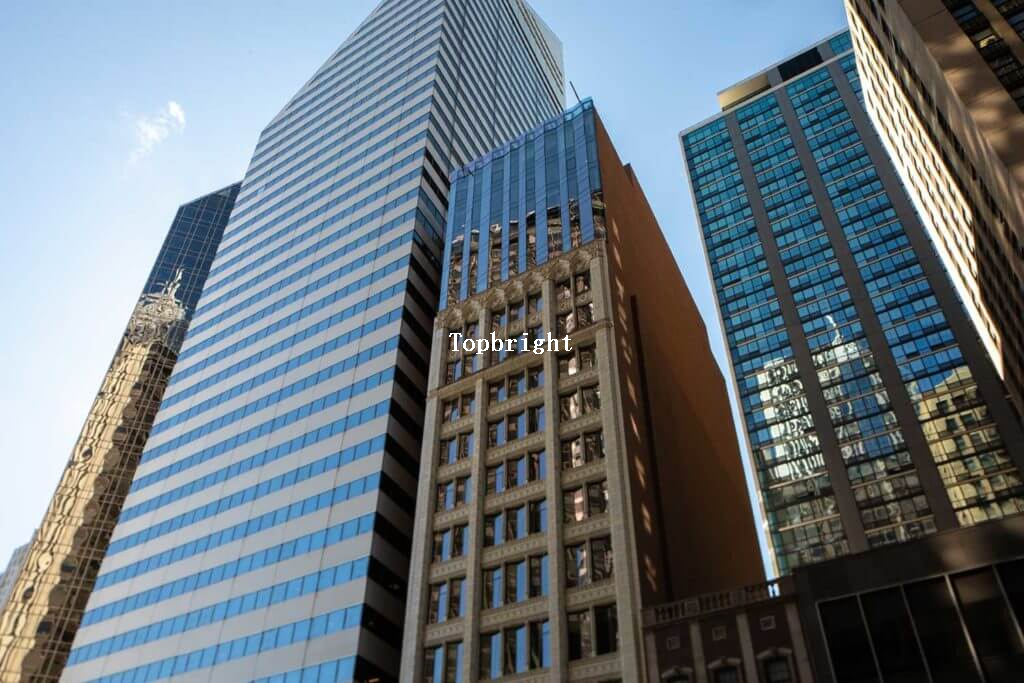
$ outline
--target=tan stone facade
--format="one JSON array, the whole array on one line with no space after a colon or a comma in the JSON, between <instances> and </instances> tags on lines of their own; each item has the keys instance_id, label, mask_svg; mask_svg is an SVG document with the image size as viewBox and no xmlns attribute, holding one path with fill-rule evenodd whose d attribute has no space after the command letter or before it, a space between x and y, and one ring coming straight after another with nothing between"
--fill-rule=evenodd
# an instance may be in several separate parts
<instances>
[{"instance_id":1,"label":"tan stone facade","mask_svg":"<svg viewBox=\"0 0 1024 683\"><path fill-rule=\"evenodd\" d=\"M711 354L704 325L632 171L620 162L598 119L594 119L606 221L593 241L548 256L546 261L447 306L435 321L403 649L401 681L501 680L641 681L645 667L642 608L683 594L764 578L723 379ZM451 349L450 331L484 339L493 330L502 338L569 335L573 351L472 356Z\"/></svg>"}]
</instances>

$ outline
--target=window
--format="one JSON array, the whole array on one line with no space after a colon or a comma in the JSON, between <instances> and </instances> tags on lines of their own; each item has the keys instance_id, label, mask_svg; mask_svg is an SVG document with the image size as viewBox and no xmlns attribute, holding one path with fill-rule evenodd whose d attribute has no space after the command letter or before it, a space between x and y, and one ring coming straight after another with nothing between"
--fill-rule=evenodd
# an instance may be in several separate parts
<instances>
[{"instance_id":1,"label":"window","mask_svg":"<svg viewBox=\"0 0 1024 683\"><path fill-rule=\"evenodd\" d=\"M568 653L570 661L578 660L591 655L592 651L591 642L591 635L590 614L589 610L567 613L568 643Z\"/></svg>"},{"instance_id":2,"label":"window","mask_svg":"<svg viewBox=\"0 0 1024 683\"><path fill-rule=\"evenodd\" d=\"M603 435L602 431L595 431L562 441L560 446L562 469L570 469L581 466L598 459L603 459L605 455L604 448Z\"/></svg>"},{"instance_id":3,"label":"window","mask_svg":"<svg viewBox=\"0 0 1024 683\"><path fill-rule=\"evenodd\" d=\"M594 582L606 580L613 576L613 555L611 546L610 537L599 537L583 543L566 547L566 585L570 588L584 586Z\"/></svg>"},{"instance_id":4,"label":"window","mask_svg":"<svg viewBox=\"0 0 1024 683\"><path fill-rule=\"evenodd\" d=\"M588 513L590 516L607 513L608 509L608 489L606 480L587 484L588 502Z\"/></svg>"},{"instance_id":5,"label":"window","mask_svg":"<svg viewBox=\"0 0 1024 683\"><path fill-rule=\"evenodd\" d=\"M592 369L596 367L596 351L595 344L576 346L572 352L562 354L559 358L559 377L565 377L572 376L578 373Z\"/></svg>"},{"instance_id":6,"label":"window","mask_svg":"<svg viewBox=\"0 0 1024 683\"><path fill-rule=\"evenodd\" d=\"M617 610L615 605L594 607L594 622L595 630L594 643L596 656L618 651L618 633Z\"/></svg>"},{"instance_id":7,"label":"window","mask_svg":"<svg viewBox=\"0 0 1024 683\"><path fill-rule=\"evenodd\" d=\"M589 576L589 563L587 553L587 545L585 543L568 546L566 546L566 585L570 588L581 586L588 582Z\"/></svg>"},{"instance_id":8,"label":"window","mask_svg":"<svg viewBox=\"0 0 1024 683\"><path fill-rule=\"evenodd\" d=\"M550 639L550 634L549 621L543 621L529 623L530 663L530 669L534 669L547 668L551 666Z\"/></svg>"},{"instance_id":9,"label":"window","mask_svg":"<svg viewBox=\"0 0 1024 683\"><path fill-rule=\"evenodd\" d=\"M511 458L502 463L487 467L486 472L486 493L491 494L496 494L528 483L545 479L546 459L545 452L541 450L531 452L522 456Z\"/></svg>"},{"instance_id":10,"label":"window","mask_svg":"<svg viewBox=\"0 0 1024 683\"><path fill-rule=\"evenodd\" d=\"M585 271L575 275L574 282L574 287L576 295L579 295L590 291L591 288L590 271Z\"/></svg>"},{"instance_id":11,"label":"window","mask_svg":"<svg viewBox=\"0 0 1024 683\"><path fill-rule=\"evenodd\" d=\"M566 301L570 301L572 297L571 281L567 279L566 280L560 281L555 285L556 297L559 302Z\"/></svg>"},{"instance_id":12,"label":"window","mask_svg":"<svg viewBox=\"0 0 1024 683\"><path fill-rule=\"evenodd\" d=\"M498 514L487 515L484 520L484 545L487 547L503 544L504 538L503 513L496 513Z\"/></svg>"},{"instance_id":13,"label":"window","mask_svg":"<svg viewBox=\"0 0 1024 683\"><path fill-rule=\"evenodd\" d=\"M539 621L514 626L495 632L481 634L479 680L493 680L509 675L550 667L550 636L549 621Z\"/></svg>"},{"instance_id":14,"label":"window","mask_svg":"<svg viewBox=\"0 0 1024 683\"><path fill-rule=\"evenodd\" d=\"M584 387L571 393L560 395L560 418L564 421L573 419L596 412L600 410L600 388L596 385Z\"/></svg>"},{"instance_id":15,"label":"window","mask_svg":"<svg viewBox=\"0 0 1024 683\"><path fill-rule=\"evenodd\" d=\"M434 562L443 562L464 555L468 539L468 527L464 525L458 525L443 531L435 532L433 537L432 558Z\"/></svg>"},{"instance_id":16,"label":"window","mask_svg":"<svg viewBox=\"0 0 1024 683\"><path fill-rule=\"evenodd\" d=\"M591 540L592 573L591 571L592 581L597 582L611 578L613 574L613 555L611 545L610 537L604 537Z\"/></svg>"},{"instance_id":17,"label":"window","mask_svg":"<svg viewBox=\"0 0 1024 683\"><path fill-rule=\"evenodd\" d=\"M463 656L463 646L461 642L453 642L427 649L424 654L424 667L423 671L425 683L458 683L462 680L461 671Z\"/></svg>"},{"instance_id":18,"label":"window","mask_svg":"<svg viewBox=\"0 0 1024 683\"><path fill-rule=\"evenodd\" d=\"M439 623L464 616L464 578L461 577L431 585L428 612L428 623Z\"/></svg>"},{"instance_id":19,"label":"window","mask_svg":"<svg viewBox=\"0 0 1024 683\"><path fill-rule=\"evenodd\" d=\"M470 492L469 477L460 477L449 481L438 484L435 511L440 512L457 508L462 506L468 503Z\"/></svg>"},{"instance_id":20,"label":"window","mask_svg":"<svg viewBox=\"0 0 1024 683\"><path fill-rule=\"evenodd\" d=\"M538 292L537 294L529 295L527 299L527 305L528 313L531 314L540 313L543 309L542 295Z\"/></svg>"},{"instance_id":21,"label":"window","mask_svg":"<svg viewBox=\"0 0 1024 683\"><path fill-rule=\"evenodd\" d=\"M493 680L502 677L501 654L501 636L499 632L481 634L480 669L480 680Z\"/></svg>"},{"instance_id":22,"label":"window","mask_svg":"<svg viewBox=\"0 0 1024 683\"><path fill-rule=\"evenodd\" d=\"M440 441L440 465L453 464L460 460L469 458L471 454L473 446L473 433L458 434L458 436L452 439L444 439Z\"/></svg>"},{"instance_id":23,"label":"window","mask_svg":"<svg viewBox=\"0 0 1024 683\"><path fill-rule=\"evenodd\" d=\"M545 426L544 406L533 406L528 409L528 433L534 433L543 430Z\"/></svg>"},{"instance_id":24,"label":"window","mask_svg":"<svg viewBox=\"0 0 1024 683\"><path fill-rule=\"evenodd\" d=\"M498 607L504 604L503 601L504 594L503 587L503 574L501 566L489 569L484 569L482 574L483 578L483 598L482 609L490 609Z\"/></svg>"},{"instance_id":25,"label":"window","mask_svg":"<svg viewBox=\"0 0 1024 683\"><path fill-rule=\"evenodd\" d=\"M714 669L712 673L712 678L715 683L740 683L739 670L734 666L725 666Z\"/></svg>"},{"instance_id":26,"label":"window","mask_svg":"<svg viewBox=\"0 0 1024 683\"><path fill-rule=\"evenodd\" d=\"M506 564L504 569L505 573L506 585L505 604L511 604L526 600L528 587L527 582L527 560Z\"/></svg>"},{"instance_id":27,"label":"window","mask_svg":"<svg viewBox=\"0 0 1024 683\"><path fill-rule=\"evenodd\" d=\"M530 557L519 561L507 563L503 566L483 569L482 609L491 609L547 595L548 565L547 554Z\"/></svg>"},{"instance_id":28,"label":"window","mask_svg":"<svg viewBox=\"0 0 1024 683\"><path fill-rule=\"evenodd\" d=\"M547 507L545 499L538 501L533 501L528 504L529 522L529 532L530 534L547 532Z\"/></svg>"},{"instance_id":29,"label":"window","mask_svg":"<svg viewBox=\"0 0 1024 683\"><path fill-rule=\"evenodd\" d=\"M548 556L545 554L529 558L529 571L530 575L529 596L534 597L547 596L549 582L548 573Z\"/></svg>"},{"instance_id":30,"label":"window","mask_svg":"<svg viewBox=\"0 0 1024 683\"><path fill-rule=\"evenodd\" d=\"M586 517L586 507L583 487L567 490L563 492L563 522L568 523L583 521Z\"/></svg>"},{"instance_id":31,"label":"window","mask_svg":"<svg viewBox=\"0 0 1024 683\"><path fill-rule=\"evenodd\" d=\"M473 413L475 395L471 394L465 394L457 398L447 400L442 403L442 420L447 423L454 422Z\"/></svg>"},{"instance_id":32,"label":"window","mask_svg":"<svg viewBox=\"0 0 1024 683\"><path fill-rule=\"evenodd\" d=\"M776 656L764 660L762 664L763 672L765 683L793 683L792 675L789 664L788 658L781 656Z\"/></svg>"},{"instance_id":33,"label":"window","mask_svg":"<svg viewBox=\"0 0 1024 683\"><path fill-rule=\"evenodd\" d=\"M505 657L504 658L504 672L508 674L524 672L527 670L526 649L525 647L527 634L525 625L517 627L505 629L503 636Z\"/></svg>"}]
</instances>

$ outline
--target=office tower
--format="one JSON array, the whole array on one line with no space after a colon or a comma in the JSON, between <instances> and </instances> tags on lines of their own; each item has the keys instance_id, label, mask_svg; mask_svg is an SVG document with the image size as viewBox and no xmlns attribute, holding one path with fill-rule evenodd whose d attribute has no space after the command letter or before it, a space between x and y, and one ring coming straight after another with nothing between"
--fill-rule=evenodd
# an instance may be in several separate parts
<instances>
[{"instance_id":1,"label":"office tower","mask_svg":"<svg viewBox=\"0 0 1024 683\"><path fill-rule=\"evenodd\" d=\"M392 680L397 674L432 318L435 310L449 171L562 109L561 51L558 41L522 1L384 0L263 130L103 566L65 675L70 680L156 680L184 673L213 680Z\"/></svg>"},{"instance_id":2,"label":"office tower","mask_svg":"<svg viewBox=\"0 0 1024 683\"><path fill-rule=\"evenodd\" d=\"M846 0L846 7L863 84L865 105L976 328L1005 383L1020 415L1024 415L1024 65L1024 4L1017 0Z\"/></svg>"},{"instance_id":3,"label":"office tower","mask_svg":"<svg viewBox=\"0 0 1024 683\"><path fill-rule=\"evenodd\" d=\"M711 354L703 322L631 168L621 163L589 99L453 174L443 265L441 311L435 321L400 680L437 683L493 679L528 672L540 680L638 680L643 669L640 608L678 595L764 579L723 379ZM516 340L515 349L478 354L453 351L451 333ZM533 350L549 336L569 339L571 350Z\"/></svg>"},{"instance_id":4,"label":"office tower","mask_svg":"<svg viewBox=\"0 0 1024 683\"><path fill-rule=\"evenodd\" d=\"M12 592L14 584L17 579L24 564L31 542L18 546L13 552L4 571L0 576L0 612L3 611Z\"/></svg>"},{"instance_id":5,"label":"office tower","mask_svg":"<svg viewBox=\"0 0 1024 683\"><path fill-rule=\"evenodd\" d=\"M719 97L723 112L681 134L684 155L731 362L760 497L778 572L787 573L795 566L1024 511L1024 486L1021 481L1024 438L1001 382L977 337L859 101L860 83L848 33L841 33L724 91Z\"/></svg>"},{"instance_id":6,"label":"office tower","mask_svg":"<svg viewBox=\"0 0 1024 683\"><path fill-rule=\"evenodd\" d=\"M0 614L0 682L47 682L60 678L123 505L181 345L239 188L238 183L180 206L112 360L48 508L28 548L5 609Z\"/></svg>"}]
</instances>

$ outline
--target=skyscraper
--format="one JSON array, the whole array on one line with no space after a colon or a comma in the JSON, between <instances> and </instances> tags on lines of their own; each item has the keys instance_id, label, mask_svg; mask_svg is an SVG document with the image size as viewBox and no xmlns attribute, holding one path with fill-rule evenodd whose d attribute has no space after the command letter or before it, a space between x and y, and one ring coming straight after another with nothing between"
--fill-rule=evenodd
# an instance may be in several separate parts
<instances>
[{"instance_id":1,"label":"skyscraper","mask_svg":"<svg viewBox=\"0 0 1024 683\"><path fill-rule=\"evenodd\" d=\"M848 33L841 33L724 91L719 97L724 112L681 133L682 146L731 361L765 519L778 571L786 573L796 566L1024 511L1024 437L1001 382L971 325L860 103L860 82Z\"/></svg>"},{"instance_id":2,"label":"skyscraper","mask_svg":"<svg viewBox=\"0 0 1024 683\"><path fill-rule=\"evenodd\" d=\"M132 480L205 279L239 189L235 184L180 206L109 367L45 515L27 549L5 609L0 614L0 682L55 681L59 679Z\"/></svg>"},{"instance_id":3,"label":"skyscraper","mask_svg":"<svg viewBox=\"0 0 1024 683\"><path fill-rule=\"evenodd\" d=\"M4 571L0 576L0 612L3 611L13 590L14 584L17 579L24 564L31 542L18 546L13 552Z\"/></svg>"},{"instance_id":4,"label":"skyscraper","mask_svg":"<svg viewBox=\"0 0 1024 683\"><path fill-rule=\"evenodd\" d=\"M846 0L846 8L863 83L865 105L978 332L1003 378L1020 414L1024 416L1024 4L1017 0Z\"/></svg>"},{"instance_id":5,"label":"skyscraper","mask_svg":"<svg viewBox=\"0 0 1024 683\"><path fill-rule=\"evenodd\" d=\"M674 597L762 580L763 573L724 381L710 352L705 327L631 167L622 165L589 99L455 173L445 241L442 309L435 323L400 680L437 683L494 679L529 673L546 680L640 680L643 664L640 608ZM511 338L516 346L479 355L452 349L451 332L474 338ZM534 350L548 336L568 339L572 348Z\"/></svg>"},{"instance_id":6,"label":"skyscraper","mask_svg":"<svg viewBox=\"0 0 1024 683\"><path fill-rule=\"evenodd\" d=\"M523 1L384 0L269 123L260 138L108 553L66 673L69 680L154 680L185 673L217 680L391 680L397 673L431 326L434 317L449 171L562 109L561 49L557 40Z\"/></svg>"}]
</instances>

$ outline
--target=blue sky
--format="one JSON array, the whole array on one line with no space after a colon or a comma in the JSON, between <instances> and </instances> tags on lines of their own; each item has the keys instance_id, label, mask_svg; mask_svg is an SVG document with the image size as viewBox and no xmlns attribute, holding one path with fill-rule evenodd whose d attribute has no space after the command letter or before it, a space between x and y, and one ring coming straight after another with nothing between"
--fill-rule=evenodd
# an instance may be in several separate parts
<instances>
[{"instance_id":1,"label":"blue sky","mask_svg":"<svg viewBox=\"0 0 1024 683\"><path fill-rule=\"evenodd\" d=\"M0 569L14 547L26 541L42 516L177 205L242 178L260 129L371 10L376 0L140 0L73 2L14 0L5 4L0 30L0 280L0 419ZM567 74L581 97L592 96L622 159L632 163L710 328L720 363L725 357L676 137L678 131L716 112L716 92L845 26L841 0L533 0L532 4L563 41Z\"/></svg>"}]
</instances>

